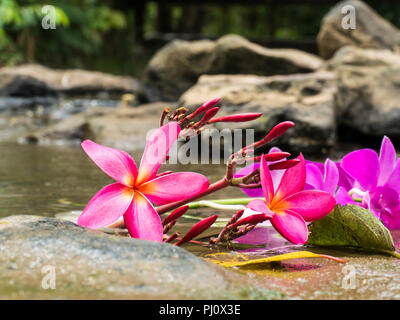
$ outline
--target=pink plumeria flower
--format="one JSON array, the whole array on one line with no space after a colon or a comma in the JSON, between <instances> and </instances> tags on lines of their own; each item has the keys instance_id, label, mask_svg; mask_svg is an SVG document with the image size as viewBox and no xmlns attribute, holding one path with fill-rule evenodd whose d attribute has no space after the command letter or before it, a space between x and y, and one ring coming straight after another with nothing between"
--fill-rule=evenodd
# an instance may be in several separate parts
<instances>
[{"instance_id":1,"label":"pink plumeria flower","mask_svg":"<svg viewBox=\"0 0 400 320\"><path fill-rule=\"evenodd\" d=\"M152 204L161 205L173 202L196 195L208 188L209 183L206 177L198 173L186 172L173 173L157 176L157 173L169 150L176 140L180 131L179 125L175 122L171 122L154 131L150 137L143 154L140 165L138 170L134 160L129 154L123 151L99 145L89 140L85 140L82 144L83 149L94 162L107 174L117 182L109 185L100 190L90 201L77 221L79 225L93 229L107 226L115 222L123 216L124 222L131 236L137 238L154 241L163 241L163 226L159 216Z\"/></svg>"},{"instance_id":2,"label":"pink plumeria flower","mask_svg":"<svg viewBox=\"0 0 400 320\"><path fill-rule=\"evenodd\" d=\"M289 241L296 244L305 244L308 238L308 230L306 222L317 220L322 218L328 214L335 206L336 202L333 196L327 192L318 190L303 190L305 184L306 174L305 162L303 156L299 155L300 163L291 168L287 169L283 175L277 188L274 187L273 180L267 163L263 156L260 167L260 175L262 188L265 200L255 199L248 204L249 208L255 211L272 215L271 223L278 232Z\"/></svg>"}]
</instances>

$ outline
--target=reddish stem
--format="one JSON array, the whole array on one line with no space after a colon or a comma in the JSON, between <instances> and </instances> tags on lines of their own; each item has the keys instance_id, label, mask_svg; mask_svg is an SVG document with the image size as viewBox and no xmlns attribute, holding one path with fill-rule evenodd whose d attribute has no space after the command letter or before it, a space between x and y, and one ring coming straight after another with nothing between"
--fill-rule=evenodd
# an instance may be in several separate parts
<instances>
[{"instance_id":1,"label":"reddish stem","mask_svg":"<svg viewBox=\"0 0 400 320\"><path fill-rule=\"evenodd\" d=\"M192 197L178 201L168 204L157 207L156 210L158 213L160 215L174 209L205 196L209 194L219 190L225 187L229 186L229 182L225 179L222 179L210 185L208 189Z\"/></svg>"}]
</instances>

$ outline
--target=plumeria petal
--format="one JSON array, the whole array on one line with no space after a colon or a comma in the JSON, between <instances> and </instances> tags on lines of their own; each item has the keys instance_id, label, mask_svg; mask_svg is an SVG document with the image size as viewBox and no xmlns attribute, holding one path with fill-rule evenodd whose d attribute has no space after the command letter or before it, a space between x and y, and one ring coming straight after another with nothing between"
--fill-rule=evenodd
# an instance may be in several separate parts
<instances>
[{"instance_id":1,"label":"plumeria petal","mask_svg":"<svg viewBox=\"0 0 400 320\"><path fill-rule=\"evenodd\" d=\"M146 240L153 241L161 242L163 238L163 229L161 220L157 212L147 198L139 192L135 191L134 194L133 200L131 204L124 214L124 219L125 225L129 232L132 237Z\"/></svg>"},{"instance_id":2,"label":"plumeria petal","mask_svg":"<svg viewBox=\"0 0 400 320\"><path fill-rule=\"evenodd\" d=\"M341 165L344 170L348 173L356 180L360 183L361 187L366 190L370 190L376 187L378 181L379 171L379 162L377 153L371 149L363 149L354 151L346 155L342 160Z\"/></svg>"},{"instance_id":3,"label":"plumeria petal","mask_svg":"<svg viewBox=\"0 0 400 320\"><path fill-rule=\"evenodd\" d=\"M129 154L124 151L112 148L107 147L97 144L90 140L86 140L81 143L82 147L87 154L103 171L118 182L127 186L134 186L137 175L137 168L135 163L133 159Z\"/></svg>"},{"instance_id":4,"label":"plumeria petal","mask_svg":"<svg viewBox=\"0 0 400 320\"><path fill-rule=\"evenodd\" d=\"M78 225L94 229L108 226L120 218L125 212L131 204L133 197L133 192L132 188L127 187L119 183L114 183L103 188L92 198L78 219Z\"/></svg>"},{"instance_id":5,"label":"plumeria petal","mask_svg":"<svg viewBox=\"0 0 400 320\"><path fill-rule=\"evenodd\" d=\"M159 177L143 184L138 186L138 190L143 194L153 203L157 205L161 205L173 202L194 196L195 195L206 190L209 186L209 182L207 178L201 174L190 172L179 172L177 173L173 173Z\"/></svg>"},{"instance_id":6,"label":"plumeria petal","mask_svg":"<svg viewBox=\"0 0 400 320\"><path fill-rule=\"evenodd\" d=\"M322 218L332 211L332 210L336 204L335 198L329 193L324 191L316 190L308 190L306 191L301 191L290 196L284 199L280 202L280 206L284 207L284 210L288 209L292 212L295 212L301 216L304 220L309 221L314 221Z\"/></svg>"},{"instance_id":7,"label":"plumeria petal","mask_svg":"<svg viewBox=\"0 0 400 320\"><path fill-rule=\"evenodd\" d=\"M156 176L159 169L161 165L166 159L169 150L175 142L179 134L180 130L179 125L175 122L169 122L169 123L155 130L150 136L147 143L142 157L138 175L137 180L137 184L140 184L152 179Z\"/></svg>"},{"instance_id":8,"label":"plumeria petal","mask_svg":"<svg viewBox=\"0 0 400 320\"><path fill-rule=\"evenodd\" d=\"M396 151L392 143L388 137L384 136L381 146L379 158L380 174L379 173L378 185L382 186L382 185L386 183L386 182L390 176L396 165Z\"/></svg>"},{"instance_id":9,"label":"plumeria petal","mask_svg":"<svg viewBox=\"0 0 400 320\"><path fill-rule=\"evenodd\" d=\"M259 199L255 199L248 203L247 207L257 212L264 213L270 213L270 211L264 200Z\"/></svg>"},{"instance_id":10,"label":"plumeria petal","mask_svg":"<svg viewBox=\"0 0 400 320\"><path fill-rule=\"evenodd\" d=\"M304 219L297 213L286 210L285 212L281 212L277 214L275 214L271 220L272 224L279 233L288 240L295 244L303 244L307 242L308 236L308 230L307 225Z\"/></svg>"},{"instance_id":11,"label":"plumeria petal","mask_svg":"<svg viewBox=\"0 0 400 320\"><path fill-rule=\"evenodd\" d=\"M264 157L262 157L260 167L260 177L262 189L266 200L267 204L271 204L270 203L274 197L274 188L272 179L268 165Z\"/></svg>"},{"instance_id":12,"label":"plumeria petal","mask_svg":"<svg viewBox=\"0 0 400 320\"><path fill-rule=\"evenodd\" d=\"M301 161L296 165L286 170L282 178L278 188L275 193L274 201L279 201L284 198L292 194L303 190L305 184L306 176L305 160L302 154L297 158Z\"/></svg>"},{"instance_id":13,"label":"plumeria petal","mask_svg":"<svg viewBox=\"0 0 400 320\"><path fill-rule=\"evenodd\" d=\"M335 194L337 187L339 179L339 172L335 163L329 159L328 158L325 162L325 170L324 185L322 189L321 190L328 192L333 195Z\"/></svg>"}]
</instances>

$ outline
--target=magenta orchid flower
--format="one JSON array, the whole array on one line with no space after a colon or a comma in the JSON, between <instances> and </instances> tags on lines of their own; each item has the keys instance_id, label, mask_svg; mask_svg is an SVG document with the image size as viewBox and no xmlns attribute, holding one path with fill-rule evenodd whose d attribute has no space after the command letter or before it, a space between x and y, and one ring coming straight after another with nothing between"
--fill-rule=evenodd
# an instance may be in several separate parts
<instances>
[{"instance_id":1,"label":"magenta orchid flower","mask_svg":"<svg viewBox=\"0 0 400 320\"><path fill-rule=\"evenodd\" d=\"M388 229L400 229L400 159L396 159L396 152L394 147L389 138L385 136L382 142L379 155L372 149L363 149L351 152L344 157L341 162L341 166L355 181L350 193L360 197L361 205L371 210L384 224Z\"/></svg>"},{"instance_id":2,"label":"magenta orchid flower","mask_svg":"<svg viewBox=\"0 0 400 320\"><path fill-rule=\"evenodd\" d=\"M123 151L99 145L89 140L85 140L82 144L83 149L94 162L107 174L117 182L109 185L100 190L90 201L77 221L79 225L90 228L98 228L107 226L115 222L123 216L124 222L131 236L135 238L156 241L163 241L163 227L159 215L152 204L160 205L176 201L193 196L207 189L209 184L207 178L200 174L189 172L182 172L157 175L158 170L166 158L167 154L179 135L180 127L176 122L171 122L154 131L150 137L143 154L140 165L138 170L134 160L129 154Z\"/></svg>"},{"instance_id":3,"label":"magenta orchid flower","mask_svg":"<svg viewBox=\"0 0 400 320\"><path fill-rule=\"evenodd\" d=\"M312 221L320 219L327 215L334 207L336 203L334 197L328 192L317 190L303 190L305 185L306 175L305 161L302 155L299 156L300 163L291 168L287 169L284 173L277 188L274 187L272 176L264 157L262 157L260 168L260 175L262 190L266 201L257 198L248 204L248 207L254 211L272 215L271 223L278 232L289 241L296 244L304 244L308 238L308 230L306 221Z\"/></svg>"},{"instance_id":4,"label":"magenta orchid flower","mask_svg":"<svg viewBox=\"0 0 400 320\"><path fill-rule=\"evenodd\" d=\"M305 190L311 190L315 189L325 191L331 194L335 197L336 203L341 205L350 204L354 204L354 201L348 193L349 189L350 190L348 185L341 186L340 178L342 177L342 180L348 181L347 175L344 171L340 166L329 159L326 159L325 163L323 164L315 162L307 161L306 166L306 181Z\"/></svg>"}]
</instances>

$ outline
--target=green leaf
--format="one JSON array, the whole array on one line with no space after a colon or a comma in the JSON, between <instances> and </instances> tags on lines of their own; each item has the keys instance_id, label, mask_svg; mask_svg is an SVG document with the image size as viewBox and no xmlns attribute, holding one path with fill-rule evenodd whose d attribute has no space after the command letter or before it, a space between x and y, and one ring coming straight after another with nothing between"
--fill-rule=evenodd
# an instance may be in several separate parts
<instances>
[{"instance_id":1,"label":"green leaf","mask_svg":"<svg viewBox=\"0 0 400 320\"><path fill-rule=\"evenodd\" d=\"M310 235L307 244L309 245L339 247L347 247L361 249L367 251L380 252L400 257L399 253L396 253L392 237L389 231L375 215L371 211L355 205L349 205L343 206L337 205L331 213L322 219L315 221L309 225Z\"/></svg>"}]
</instances>

